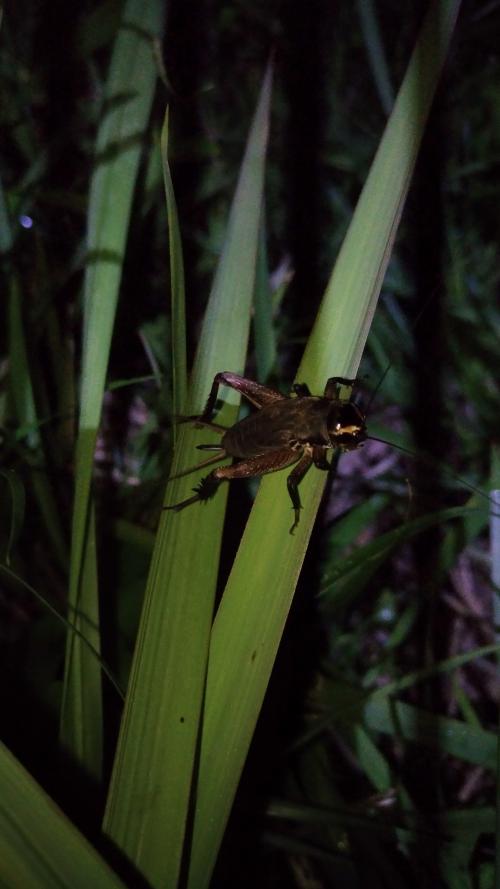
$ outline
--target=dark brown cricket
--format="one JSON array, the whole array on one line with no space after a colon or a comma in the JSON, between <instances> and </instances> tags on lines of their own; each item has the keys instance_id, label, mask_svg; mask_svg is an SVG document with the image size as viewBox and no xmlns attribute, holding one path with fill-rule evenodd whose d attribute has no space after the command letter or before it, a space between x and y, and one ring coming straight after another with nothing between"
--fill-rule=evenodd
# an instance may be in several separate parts
<instances>
[{"instance_id":1,"label":"dark brown cricket","mask_svg":"<svg viewBox=\"0 0 500 889\"><path fill-rule=\"evenodd\" d=\"M219 445L198 445L200 449L217 451L217 455L201 464L201 466L232 456L236 461L232 466L216 468L204 478L194 490L196 495L164 509L180 510L197 501L206 501L212 497L223 480L256 477L296 464L286 480L295 515L291 534L299 523L301 505L298 485L312 464L327 472L331 467L326 453L334 448L343 451L357 449L367 437L365 416L353 402L341 396L342 387L351 387L355 381L339 377L329 378L323 396L313 396L305 384L294 384L291 397L231 372L221 372L215 376L207 403L202 414L184 419L224 432ZM226 429L211 421L220 385L231 387L239 392L259 410ZM200 467L193 467L190 472Z\"/></svg>"}]
</instances>

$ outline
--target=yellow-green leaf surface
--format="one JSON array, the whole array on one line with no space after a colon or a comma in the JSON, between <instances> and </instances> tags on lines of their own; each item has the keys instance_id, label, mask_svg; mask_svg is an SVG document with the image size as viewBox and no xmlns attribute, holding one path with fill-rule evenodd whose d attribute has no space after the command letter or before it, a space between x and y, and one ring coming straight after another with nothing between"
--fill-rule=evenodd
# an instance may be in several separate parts
<instances>
[{"instance_id":1,"label":"yellow-green leaf surface","mask_svg":"<svg viewBox=\"0 0 500 889\"><path fill-rule=\"evenodd\" d=\"M153 887L176 887L180 868L201 714L225 500L222 490L211 503L194 506L180 513L163 512L153 556L105 818L104 829L141 871ZM227 368L239 371L244 369L253 294L267 141L271 85L270 70L266 75L248 141L229 218L228 227L207 308L188 397L188 412L201 412L216 371ZM214 432L193 430L189 425L181 425L172 469L174 474L197 462L196 443L210 441ZM188 496L200 473L174 481L166 490L169 504ZM227 422L235 422L236 398L224 414Z\"/></svg>"},{"instance_id":2,"label":"yellow-green leaf surface","mask_svg":"<svg viewBox=\"0 0 500 889\"><path fill-rule=\"evenodd\" d=\"M0 885L6 889L51 889L55 887L71 889L87 889L92 886L101 889L118 889L124 885L94 849L44 792L32 777L4 745L0 744Z\"/></svg>"},{"instance_id":3,"label":"yellow-green leaf surface","mask_svg":"<svg viewBox=\"0 0 500 889\"><path fill-rule=\"evenodd\" d=\"M84 321L80 421L76 453L76 480L73 522L69 605L81 632L87 635L94 648L99 649L97 572L93 523L91 519L90 490L95 444L100 417L112 334L123 265L132 201L144 135L149 116L157 77L153 53L153 39L162 32L163 2L156 0L144 4L137 0L127 0L113 51L105 94L102 122L97 136L95 166L90 192L87 241L88 251L84 292ZM67 644L65 680L61 718L61 736L64 744L89 772L99 777L102 751L100 666L76 635L69 633Z\"/></svg>"},{"instance_id":4,"label":"yellow-green leaf surface","mask_svg":"<svg viewBox=\"0 0 500 889\"><path fill-rule=\"evenodd\" d=\"M169 247L171 278L171 317L172 339L172 404L174 417L180 414L186 409L187 389L185 312L185 284L181 240L177 210L168 157L168 112L166 113L161 138L161 151L162 155L169 235Z\"/></svg>"},{"instance_id":5,"label":"yellow-green leaf surface","mask_svg":"<svg viewBox=\"0 0 500 889\"><path fill-rule=\"evenodd\" d=\"M215 621L211 641L189 880L189 889L201 889L208 885L273 664L325 481L313 468L301 486L302 518L294 537L290 537L291 511L283 472L263 480ZM402 86L336 264L296 380L307 383L313 392L321 392L329 375L355 376L392 246L429 108L443 63L458 9L457 1L434 6L425 21Z\"/></svg>"}]
</instances>

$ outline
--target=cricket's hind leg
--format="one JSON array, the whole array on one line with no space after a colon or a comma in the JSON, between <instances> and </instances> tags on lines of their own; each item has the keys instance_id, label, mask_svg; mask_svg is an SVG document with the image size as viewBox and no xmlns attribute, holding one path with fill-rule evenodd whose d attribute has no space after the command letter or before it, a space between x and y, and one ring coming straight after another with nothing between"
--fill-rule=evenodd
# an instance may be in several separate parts
<instances>
[{"instance_id":1,"label":"cricket's hind leg","mask_svg":"<svg viewBox=\"0 0 500 889\"><path fill-rule=\"evenodd\" d=\"M198 501L203 502L213 498L220 483L225 480L231 481L232 479L258 477L285 467L297 462L300 458L301 454L295 450L285 448L265 454L239 461L230 466L216 468L195 487L193 496L177 504L163 508L178 511ZM228 456L225 452L221 455L211 458L213 462Z\"/></svg>"},{"instance_id":2,"label":"cricket's hind leg","mask_svg":"<svg viewBox=\"0 0 500 889\"><path fill-rule=\"evenodd\" d=\"M216 470L203 478L193 490L194 495L176 504L169 506L164 506L163 509L168 510L179 511L196 502L205 502L212 498L216 492L222 480L215 475ZM220 456L218 459L222 459Z\"/></svg>"}]
</instances>

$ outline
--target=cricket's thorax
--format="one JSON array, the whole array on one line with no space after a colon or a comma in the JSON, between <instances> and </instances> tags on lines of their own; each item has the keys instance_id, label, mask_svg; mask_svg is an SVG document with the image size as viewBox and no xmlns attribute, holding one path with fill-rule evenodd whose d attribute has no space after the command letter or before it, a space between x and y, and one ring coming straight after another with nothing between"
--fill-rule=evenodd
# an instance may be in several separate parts
<instances>
[{"instance_id":1,"label":"cricket's thorax","mask_svg":"<svg viewBox=\"0 0 500 889\"><path fill-rule=\"evenodd\" d=\"M333 446L328 431L328 423L332 413L332 400L321 397L311 396L298 398L286 399L265 406L257 412L248 416L227 431L222 438L221 445L230 456L243 459L288 447L296 447L301 444L329 448Z\"/></svg>"},{"instance_id":2,"label":"cricket's thorax","mask_svg":"<svg viewBox=\"0 0 500 889\"><path fill-rule=\"evenodd\" d=\"M329 414L327 423L329 436L333 447L338 447L344 450L352 450L358 448L362 442L366 439L366 428L365 417L357 406L353 402L335 403L331 408Z\"/></svg>"}]
</instances>

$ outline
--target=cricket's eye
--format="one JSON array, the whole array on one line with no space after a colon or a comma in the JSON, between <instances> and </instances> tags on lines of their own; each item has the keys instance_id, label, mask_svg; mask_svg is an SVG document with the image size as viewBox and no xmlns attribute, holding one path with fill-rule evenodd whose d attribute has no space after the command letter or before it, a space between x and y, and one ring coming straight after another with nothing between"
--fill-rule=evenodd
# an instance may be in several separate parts
<instances>
[{"instance_id":1,"label":"cricket's eye","mask_svg":"<svg viewBox=\"0 0 500 889\"><path fill-rule=\"evenodd\" d=\"M341 429L341 423L339 422L336 423L335 429L336 431L340 431Z\"/></svg>"}]
</instances>

